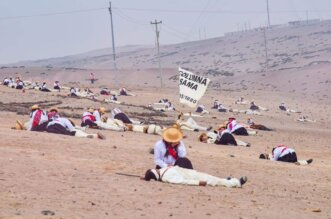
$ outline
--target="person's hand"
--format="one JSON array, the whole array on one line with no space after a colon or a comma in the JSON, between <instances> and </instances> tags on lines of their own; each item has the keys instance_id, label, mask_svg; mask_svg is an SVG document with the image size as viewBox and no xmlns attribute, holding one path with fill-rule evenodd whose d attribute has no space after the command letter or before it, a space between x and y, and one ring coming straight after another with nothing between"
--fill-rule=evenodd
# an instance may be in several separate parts
<instances>
[{"instance_id":1,"label":"person's hand","mask_svg":"<svg viewBox=\"0 0 331 219\"><path fill-rule=\"evenodd\" d=\"M199 181L199 186L206 186L207 184L207 182L205 181Z\"/></svg>"}]
</instances>

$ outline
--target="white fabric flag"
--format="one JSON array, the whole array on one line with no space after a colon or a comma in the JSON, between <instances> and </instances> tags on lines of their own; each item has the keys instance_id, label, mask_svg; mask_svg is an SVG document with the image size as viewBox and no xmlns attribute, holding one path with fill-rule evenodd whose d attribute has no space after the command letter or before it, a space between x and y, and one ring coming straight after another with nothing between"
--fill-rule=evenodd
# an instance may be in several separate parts
<instances>
[{"instance_id":1,"label":"white fabric flag","mask_svg":"<svg viewBox=\"0 0 331 219\"><path fill-rule=\"evenodd\" d=\"M207 88L210 81L211 80L205 77L193 74L193 73L179 67L179 85L180 103L188 105L188 106L193 108L197 106L198 102L204 94Z\"/></svg>"}]
</instances>

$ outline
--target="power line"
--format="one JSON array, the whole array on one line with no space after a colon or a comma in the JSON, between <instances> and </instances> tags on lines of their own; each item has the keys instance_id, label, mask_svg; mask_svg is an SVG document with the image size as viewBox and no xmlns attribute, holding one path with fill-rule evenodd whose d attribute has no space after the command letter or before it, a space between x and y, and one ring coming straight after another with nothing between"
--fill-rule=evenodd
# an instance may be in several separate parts
<instances>
[{"instance_id":1,"label":"power line","mask_svg":"<svg viewBox=\"0 0 331 219\"><path fill-rule=\"evenodd\" d=\"M28 18L39 17L50 16L61 15L70 14L83 13L99 11L109 9L107 8L96 8L92 9L84 9L80 10L66 11L62 12L46 13L30 15L12 16L4 17L0 17L0 20L6 20L15 19Z\"/></svg>"}]
</instances>

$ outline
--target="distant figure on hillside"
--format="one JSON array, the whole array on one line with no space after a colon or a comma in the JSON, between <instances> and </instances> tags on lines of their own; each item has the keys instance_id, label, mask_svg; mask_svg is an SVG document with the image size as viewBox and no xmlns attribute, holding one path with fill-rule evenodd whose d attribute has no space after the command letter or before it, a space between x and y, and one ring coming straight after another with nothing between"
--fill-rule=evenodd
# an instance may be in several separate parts
<instances>
[{"instance_id":1,"label":"distant figure on hillside","mask_svg":"<svg viewBox=\"0 0 331 219\"><path fill-rule=\"evenodd\" d=\"M95 79L94 75L95 74L91 72L89 76L91 83L92 84L94 84Z\"/></svg>"},{"instance_id":2,"label":"distant figure on hillside","mask_svg":"<svg viewBox=\"0 0 331 219\"><path fill-rule=\"evenodd\" d=\"M284 102L282 102L279 107L280 110L292 113L300 113L300 112L296 110L290 109L287 107L286 107Z\"/></svg>"},{"instance_id":3,"label":"distant figure on hillside","mask_svg":"<svg viewBox=\"0 0 331 219\"><path fill-rule=\"evenodd\" d=\"M3 81L3 85L8 86L10 82L10 79L6 77L5 77Z\"/></svg>"},{"instance_id":4,"label":"distant figure on hillside","mask_svg":"<svg viewBox=\"0 0 331 219\"><path fill-rule=\"evenodd\" d=\"M75 88L73 87L71 87L70 90L70 96L72 97L76 97L79 96L75 93L77 92Z\"/></svg>"},{"instance_id":5,"label":"distant figure on hillside","mask_svg":"<svg viewBox=\"0 0 331 219\"><path fill-rule=\"evenodd\" d=\"M40 91L47 92L51 92L47 87L46 82L44 81L40 89Z\"/></svg>"},{"instance_id":6,"label":"distant figure on hillside","mask_svg":"<svg viewBox=\"0 0 331 219\"><path fill-rule=\"evenodd\" d=\"M305 160L298 160L297 157L295 150L286 146L282 144L277 146L272 149L272 153L271 155L267 154L260 154L259 158L262 159L267 159L275 161L279 161L286 162L294 163L298 165L306 165L312 163L313 159Z\"/></svg>"},{"instance_id":7,"label":"distant figure on hillside","mask_svg":"<svg viewBox=\"0 0 331 219\"><path fill-rule=\"evenodd\" d=\"M252 129L256 129L266 131L273 131L273 130L265 126L260 124L256 124L253 120L252 118L248 118L247 123L248 126Z\"/></svg>"},{"instance_id":8,"label":"distant figure on hillside","mask_svg":"<svg viewBox=\"0 0 331 219\"><path fill-rule=\"evenodd\" d=\"M23 81L19 78L21 77L17 77L16 84L16 89L23 89L24 88L24 84Z\"/></svg>"},{"instance_id":9,"label":"distant figure on hillside","mask_svg":"<svg viewBox=\"0 0 331 219\"><path fill-rule=\"evenodd\" d=\"M201 115L210 113L206 110L206 109L204 105L198 105L197 110L196 108L196 112L201 114Z\"/></svg>"},{"instance_id":10,"label":"distant figure on hillside","mask_svg":"<svg viewBox=\"0 0 331 219\"><path fill-rule=\"evenodd\" d=\"M241 97L239 98L235 101L235 104L240 104L245 105L249 103L243 99L245 98Z\"/></svg>"},{"instance_id":11,"label":"distant figure on hillside","mask_svg":"<svg viewBox=\"0 0 331 219\"><path fill-rule=\"evenodd\" d=\"M55 81L54 83L54 87L52 87L56 90L60 91L60 86L59 81Z\"/></svg>"},{"instance_id":12,"label":"distant figure on hillside","mask_svg":"<svg viewBox=\"0 0 331 219\"><path fill-rule=\"evenodd\" d=\"M123 86L119 91L119 95L126 96L137 96L135 94L128 92Z\"/></svg>"},{"instance_id":13,"label":"distant figure on hillside","mask_svg":"<svg viewBox=\"0 0 331 219\"><path fill-rule=\"evenodd\" d=\"M221 103L217 106L219 107L217 108L219 112L227 112L227 110Z\"/></svg>"},{"instance_id":14,"label":"distant figure on hillside","mask_svg":"<svg viewBox=\"0 0 331 219\"><path fill-rule=\"evenodd\" d=\"M218 109L219 104L220 104L218 100L215 100L213 104L212 110L213 109Z\"/></svg>"},{"instance_id":15,"label":"distant figure on hillside","mask_svg":"<svg viewBox=\"0 0 331 219\"><path fill-rule=\"evenodd\" d=\"M110 95L110 90L107 88L102 88L100 92L101 95Z\"/></svg>"}]
</instances>

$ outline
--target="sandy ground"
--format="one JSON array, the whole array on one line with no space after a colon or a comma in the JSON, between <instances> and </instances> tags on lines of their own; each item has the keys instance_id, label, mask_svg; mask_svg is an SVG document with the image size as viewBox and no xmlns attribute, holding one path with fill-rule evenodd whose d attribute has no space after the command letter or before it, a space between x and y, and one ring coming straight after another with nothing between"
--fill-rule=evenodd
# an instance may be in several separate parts
<instances>
[{"instance_id":1,"label":"sandy ground","mask_svg":"<svg viewBox=\"0 0 331 219\"><path fill-rule=\"evenodd\" d=\"M65 98L55 93L43 93L36 91L27 91L24 95L19 91L1 86L0 140L0 218L227 218L331 218L331 188L330 117L326 116L331 106L322 104L317 98L299 98L293 94L287 94L278 92L250 91L237 92L209 90L202 101L209 108L214 98L218 98L227 106L236 107L233 103L236 98L243 96L249 100L254 98L255 102L271 109L261 116L253 116L254 120L277 130L273 132L259 131L258 135L240 138L253 144L250 148L209 145L197 142L198 132L185 132L187 137L184 141L195 169L220 177L235 176L233 177L248 176L248 182L240 189L184 186L142 181L138 178L116 175L117 172L141 175L148 169L153 167L153 156L148 153L160 136L128 132L100 131L106 136L106 140L77 138L52 134L12 130L16 119L24 121L28 119L28 108L34 101L49 101L40 105L50 108L49 103L62 103L54 106L69 115L81 114L87 106L114 108L114 104L105 104L84 99ZM148 88L137 87L134 91L138 97L120 97L126 104L118 106L132 117L142 118L145 113L152 115L148 119L168 123L174 120L178 113L170 112L159 114L142 107L163 97L167 97L174 102L178 109L185 111L190 110L178 104L177 90ZM290 164L257 159L261 152L270 152L272 147L279 143L283 143L295 149L300 159L314 158L314 162L308 166L298 166ZM280 97L292 108L298 108L317 121L313 123L299 123L295 121L297 114L288 115L277 110ZM218 112L210 110L210 114L203 118L195 119L201 124L216 127L231 114ZM247 115L237 115L238 120L243 122L247 120ZM56 215L42 216L47 210ZM90 134L97 130L88 130ZM74 119L78 124L80 119Z\"/></svg>"}]
</instances>

